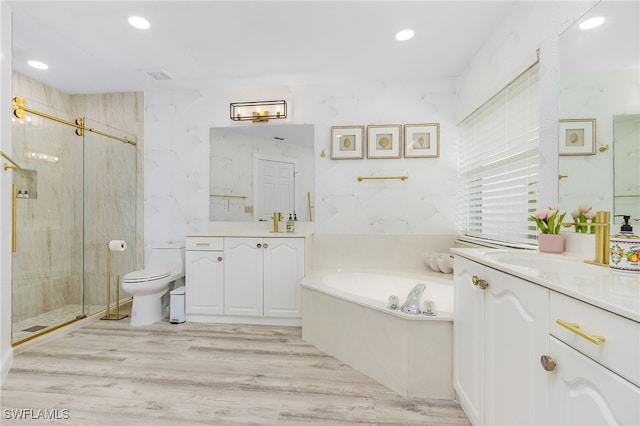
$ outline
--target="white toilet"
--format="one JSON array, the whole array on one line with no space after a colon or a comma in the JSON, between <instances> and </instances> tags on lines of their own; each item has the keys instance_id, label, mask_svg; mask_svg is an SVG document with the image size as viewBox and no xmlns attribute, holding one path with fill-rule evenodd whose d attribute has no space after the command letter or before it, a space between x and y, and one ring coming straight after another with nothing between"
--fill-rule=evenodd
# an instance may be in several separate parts
<instances>
[{"instance_id":1,"label":"white toilet","mask_svg":"<svg viewBox=\"0 0 640 426\"><path fill-rule=\"evenodd\" d=\"M184 243L171 243L167 244L157 245L152 247L149 261L145 269L135 271L124 275L122 282L122 289L133 296L130 325L135 326L142 326L151 324L161 320L166 316L166 312L163 308L163 297L167 292L171 283L185 276L185 247Z\"/></svg>"}]
</instances>

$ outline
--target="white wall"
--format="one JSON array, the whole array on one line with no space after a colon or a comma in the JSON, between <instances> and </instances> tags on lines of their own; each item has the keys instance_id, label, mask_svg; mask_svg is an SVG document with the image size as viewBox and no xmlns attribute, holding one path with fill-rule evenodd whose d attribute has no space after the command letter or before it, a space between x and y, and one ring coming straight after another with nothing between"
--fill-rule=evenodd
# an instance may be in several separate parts
<instances>
[{"instance_id":1,"label":"white wall","mask_svg":"<svg viewBox=\"0 0 640 426\"><path fill-rule=\"evenodd\" d=\"M11 335L11 199L11 172L7 173L0 169L0 192L2 196L0 200L0 346L0 383L2 383L11 365L12 358ZM7 2L0 2L0 151L11 153L11 105L9 101L11 96L11 15ZM4 159L0 163L5 164Z\"/></svg>"},{"instance_id":2,"label":"white wall","mask_svg":"<svg viewBox=\"0 0 640 426\"><path fill-rule=\"evenodd\" d=\"M598 2L597 0L588 1L558 2L545 1L520 3L494 32L492 36L478 53L461 78L459 89L460 97L455 119L461 120L504 87L536 60L536 51L539 51L540 81L540 148L541 152L540 189L539 203L543 206L558 202L558 109L559 73L558 36Z\"/></svg>"},{"instance_id":3,"label":"white wall","mask_svg":"<svg viewBox=\"0 0 640 426\"><path fill-rule=\"evenodd\" d=\"M243 87L205 90L195 93L147 93L145 130L147 149L145 153L146 194L145 212L146 242L181 239L187 233L204 230L208 221L209 127L233 125L228 116L228 102L258 99L286 99L290 104L290 123L315 125L315 169L314 218L317 233L356 234L450 234L454 232L456 217L456 183L459 134L452 121L456 99L454 80L425 82L352 82L330 86L293 86L270 89L258 89L250 96ZM440 158L413 159L335 160L320 157L321 150L329 153L330 126L336 125L399 124L440 122ZM356 182L357 175L409 175L408 181Z\"/></svg>"},{"instance_id":4,"label":"white wall","mask_svg":"<svg viewBox=\"0 0 640 426\"><path fill-rule=\"evenodd\" d=\"M459 80L429 81L361 81L325 86L306 86L250 87L250 81L243 86L205 89L195 92L147 93L145 131L147 142L145 157L146 190L145 207L145 242L181 239L185 234L205 229L208 216L208 127L229 126L228 107L229 102L262 99L286 99L291 105L290 123L315 125L315 149L316 159L314 204L316 232L322 234L453 234L456 229L457 168L459 135L456 125L458 121L503 87L535 59L537 49L541 49L541 100L542 104L541 145L543 152L543 200L557 200L557 109L558 77L557 36L596 2L522 2L496 30ZM339 161L319 157L321 150L329 151L329 133L331 125L399 124L439 122L441 126L441 157L436 159L360 160ZM356 182L355 176L408 174L409 181Z\"/></svg>"}]
</instances>

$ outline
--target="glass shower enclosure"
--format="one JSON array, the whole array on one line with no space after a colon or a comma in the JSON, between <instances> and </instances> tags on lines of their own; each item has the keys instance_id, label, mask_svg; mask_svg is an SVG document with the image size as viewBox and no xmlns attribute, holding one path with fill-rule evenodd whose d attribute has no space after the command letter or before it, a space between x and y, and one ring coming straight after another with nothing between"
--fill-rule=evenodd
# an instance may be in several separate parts
<instances>
[{"instance_id":1,"label":"glass shower enclosure","mask_svg":"<svg viewBox=\"0 0 640 426\"><path fill-rule=\"evenodd\" d=\"M112 306L116 303L116 280L136 267L136 136L86 118L82 128L69 125L77 119L47 106L29 101L29 108L43 114L28 114L23 118L12 118L12 156L19 168L13 168L14 213L14 251L12 255L12 341L15 345L79 319L105 310L108 301ZM111 291L107 292L107 252L109 240L126 240L128 246L124 251L111 253Z\"/></svg>"}]
</instances>

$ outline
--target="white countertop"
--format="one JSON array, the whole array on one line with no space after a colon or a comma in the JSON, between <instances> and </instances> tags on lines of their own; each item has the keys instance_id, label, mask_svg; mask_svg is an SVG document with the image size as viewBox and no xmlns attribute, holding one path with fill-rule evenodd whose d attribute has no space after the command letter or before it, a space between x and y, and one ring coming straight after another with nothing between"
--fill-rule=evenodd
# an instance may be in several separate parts
<instances>
[{"instance_id":1,"label":"white countertop","mask_svg":"<svg viewBox=\"0 0 640 426\"><path fill-rule=\"evenodd\" d=\"M607 267L593 265L585 263L583 259L563 254L550 254L531 251L500 249L466 248L451 248L454 254L518 277L617 314L640 323L640 274L613 270ZM504 261L511 256L517 261ZM530 257L530 262L518 261L518 259L526 260Z\"/></svg>"},{"instance_id":2,"label":"white countertop","mask_svg":"<svg viewBox=\"0 0 640 426\"><path fill-rule=\"evenodd\" d=\"M295 224L295 232L286 232L286 221L279 223L279 230L284 232L273 233L273 222L210 222L205 230L198 232L188 234L187 237L243 237L248 238L252 237L259 238L305 238L313 235L313 223L296 221Z\"/></svg>"}]
</instances>

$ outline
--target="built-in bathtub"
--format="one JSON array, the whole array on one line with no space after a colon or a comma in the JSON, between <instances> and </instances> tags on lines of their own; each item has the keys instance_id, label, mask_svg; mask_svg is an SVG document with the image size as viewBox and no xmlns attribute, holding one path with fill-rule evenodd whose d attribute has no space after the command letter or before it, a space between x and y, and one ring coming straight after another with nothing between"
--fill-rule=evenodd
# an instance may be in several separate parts
<instances>
[{"instance_id":1,"label":"built-in bathtub","mask_svg":"<svg viewBox=\"0 0 640 426\"><path fill-rule=\"evenodd\" d=\"M408 397L454 399L452 371L453 347L453 283L451 279L444 279L431 276L381 271L314 270L302 281L302 331L303 339L391 389ZM402 304L413 287L419 283L427 284L421 301L433 300L437 307L437 316L413 315L387 308L389 296L396 295Z\"/></svg>"}]
</instances>

